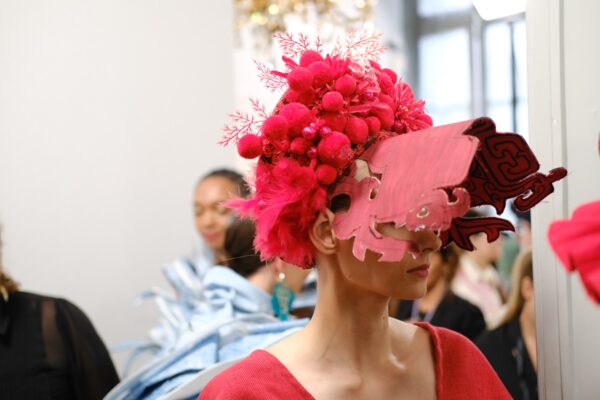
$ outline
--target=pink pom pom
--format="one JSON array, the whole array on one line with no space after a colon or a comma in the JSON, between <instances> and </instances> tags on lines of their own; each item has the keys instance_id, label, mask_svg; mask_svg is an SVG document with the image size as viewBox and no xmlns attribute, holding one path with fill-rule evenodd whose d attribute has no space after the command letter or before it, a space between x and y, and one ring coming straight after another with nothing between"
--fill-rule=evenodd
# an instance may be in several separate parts
<instances>
[{"instance_id":1,"label":"pink pom pom","mask_svg":"<svg viewBox=\"0 0 600 400\"><path fill-rule=\"evenodd\" d=\"M335 89L339 92L345 97L349 97L355 92L356 88L356 80L352 77L348 75L344 75L337 80L335 85Z\"/></svg>"},{"instance_id":2,"label":"pink pom pom","mask_svg":"<svg viewBox=\"0 0 600 400\"><path fill-rule=\"evenodd\" d=\"M323 164L317 167L316 172L317 179L319 183L325 186L331 185L337 178L337 170L329 165Z\"/></svg>"},{"instance_id":3,"label":"pink pom pom","mask_svg":"<svg viewBox=\"0 0 600 400\"><path fill-rule=\"evenodd\" d=\"M348 121L345 129L345 133L353 144L361 144L365 143L368 138L369 128L366 122L362 118L356 117L351 117Z\"/></svg>"},{"instance_id":4,"label":"pink pom pom","mask_svg":"<svg viewBox=\"0 0 600 400\"><path fill-rule=\"evenodd\" d=\"M302 54L300 58L300 66L305 67L309 67L312 63L316 62L323 61L323 57L317 51L311 50L307 50L302 53Z\"/></svg>"},{"instance_id":5,"label":"pink pom pom","mask_svg":"<svg viewBox=\"0 0 600 400\"><path fill-rule=\"evenodd\" d=\"M288 73L287 78L288 83L291 89L299 92L303 92L311 88L313 81L313 73L309 69L302 67L297 67Z\"/></svg>"},{"instance_id":6,"label":"pink pom pom","mask_svg":"<svg viewBox=\"0 0 600 400\"><path fill-rule=\"evenodd\" d=\"M310 89L298 94L297 99L296 101L303 104L307 106L312 106L314 102L316 96L314 90Z\"/></svg>"},{"instance_id":7,"label":"pink pom pom","mask_svg":"<svg viewBox=\"0 0 600 400\"><path fill-rule=\"evenodd\" d=\"M345 116L339 113L324 113L321 117L325 122L325 126L326 126L335 131L344 131L345 126L347 120Z\"/></svg>"},{"instance_id":8,"label":"pink pom pom","mask_svg":"<svg viewBox=\"0 0 600 400\"><path fill-rule=\"evenodd\" d=\"M333 132L331 135L325 138L320 141L317 149L319 160L324 163L328 164L337 168L343 167L346 163L352 159L353 155L349 138L341 132Z\"/></svg>"},{"instance_id":9,"label":"pink pom pom","mask_svg":"<svg viewBox=\"0 0 600 400\"><path fill-rule=\"evenodd\" d=\"M288 130L288 123L287 119L279 115L275 115L267 118L263 123L261 128L263 135L273 141L280 140L287 136Z\"/></svg>"},{"instance_id":10,"label":"pink pom pom","mask_svg":"<svg viewBox=\"0 0 600 400\"><path fill-rule=\"evenodd\" d=\"M317 148L313 146L308 150L306 154L308 158L312 159L316 158L317 154Z\"/></svg>"},{"instance_id":11,"label":"pink pom pom","mask_svg":"<svg viewBox=\"0 0 600 400\"><path fill-rule=\"evenodd\" d=\"M309 144L304 138L298 137L291 142L290 147L290 151L295 154L298 155L302 155L307 151Z\"/></svg>"},{"instance_id":12,"label":"pink pom pom","mask_svg":"<svg viewBox=\"0 0 600 400\"><path fill-rule=\"evenodd\" d=\"M388 68L385 68L381 71L388 75L392 82L393 83L395 84L397 82L398 78L396 73L392 70Z\"/></svg>"},{"instance_id":13,"label":"pink pom pom","mask_svg":"<svg viewBox=\"0 0 600 400\"><path fill-rule=\"evenodd\" d=\"M371 110L371 113L379 119L382 129L386 129L386 130L391 128L394 122L394 114L390 108L386 107L387 108L375 108Z\"/></svg>"},{"instance_id":14,"label":"pink pom pom","mask_svg":"<svg viewBox=\"0 0 600 400\"><path fill-rule=\"evenodd\" d=\"M333 79L331 67L327 63L322 61L318 61L311 64L308 68L312 73L314 77L313 83L312 83L314 87L319 88L330 82Z\"/></svg>"},{"instance_id":15,"label":"pink pom pom","mask_svg":"<svg viewBox=\"0 0 600 400\"><path fill-rule=\"evenodd\" d=\"M300 95L300 93L294 90L290 89L288 89L283 96L288 103L298 102L298 99Z\"/></svg>"},{"instance_id":16,"label":"pink pom pom","mask_svg":"<svg viewBox=\"0 0 600 400\"><path fill-rule=\"evenodd\" d=\"M327 93L323 96L322 103L323 108L327 111L332 112L337 112L342 109L344 100L342 94L336 91L332 91Z\"/></svg>"},{"instance_id":17,"label":"pink pom pom","mask_svg":"<svg viewBox=\"0 0 600 400\"><path fill-rule=\"evenodd\" d=\"M289 134L291 137L300 136L302 129L310 123L313 117L311 112L305 105L298 103L290 103L282 107L280 111L279 115L287 119L289 128Z\"/></svg>"},{"instance_id":18,"label":"pink pom pom","mask_svg":"<svg viewBox=\"0 0 600 400\"><path fill-rule=\"evenodd\" d=\"M379 119L374 116L370 116L365 119L365 121L369 128L369 133L372 134L376 134L380 132L381 128L381 123Z\"/></svg>"},{"instance_id":19,"label":"pink pom pom","mask_svg":"<svg viewBox=\"0 0 600 400\"><path fill-rule=\"evenodd\" d=\"M244 158L249 159L253 159L261 155L262 151L262 140L259 136L252 134L246 134L239 140L237 145L238 153Z\"/></svg>"}]
</instances>

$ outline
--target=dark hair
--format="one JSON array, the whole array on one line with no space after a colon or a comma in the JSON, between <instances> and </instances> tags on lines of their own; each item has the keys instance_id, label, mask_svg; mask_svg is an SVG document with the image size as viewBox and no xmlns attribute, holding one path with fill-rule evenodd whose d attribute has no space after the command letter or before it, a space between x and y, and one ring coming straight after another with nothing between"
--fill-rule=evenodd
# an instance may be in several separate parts
<instances>
[{"instance_id":1,"label":"dark hair","mask_svg":"<svg viewBox=\"0 0 600 400\"><path fill-rule=\"evenodd\" d=\"M450 244L446 246L439 249L438 252L443 262L447 267L444 274L444 278L447 283L450 284L454 277L458 268L460 256L459 250L454 244Z\"/></svg>"},{"instance_id":2,"label":"dark hair","mask_svg":"<svg viewBox=\"0 0 600 400\"><path fill-rule=\"evenodd\" d=\"M529 278L533 283L533 259L531 250L527 250L519 254L513 265L512 274L512 282L511 291L506 306L506 311L501 323L503 324L510 321L521 313L525 301L521 292L523 280L525 278Z\"/></svg>"},{"instance_id":3,"label":"dark hair","mask_svg":"<svg viewBox=\"0 0 600 400\"><path fill-rule=\"evenodd\" d=\"M517 209L513 201L510 206L512 212L516 215L517 219L527 221L527 222L531 223L531 213L529 210L525 211L521 211Z\"/></svg>"},{"instance_id":4,"label":"dark hair","mask_svg":"<svg viewBox=\"0 0 600 400\"><path fill-rule=\"evenodd\" d=\"M247 198L250 194L250 190L243 177L240 173L230 169L222 168L224 169L217 169L211 171L205 175L199 180L198 184L209 178L216 177L221 177L227 179L237 186L239 193L240 197Z\"/></svg>"},{"instance_id":5,"label":"dark hair","mask_svg":"<svg viewBox=\"0 0 600 400\"><path fill-rule=\"evenodd\" d=\"M489 216L481 209L479 208L472 208L467 211L467 213L462 217L469 218L480 218Z\"/></svg>"},{"instance_id":6,"label":"dark hair","mask_svg":"<svg viewBox=\"0 0 600 400\"><path fill-rule=\"evenodd\" d=\"M254 249L253 241L256 234L256 227L254 221L247 219L235 219L229 226L226 231L224 248L229 258L226 263L230 268L244 277L247 277L266 264L260 260L260 254Z\"/></svg>"}]
</instances>

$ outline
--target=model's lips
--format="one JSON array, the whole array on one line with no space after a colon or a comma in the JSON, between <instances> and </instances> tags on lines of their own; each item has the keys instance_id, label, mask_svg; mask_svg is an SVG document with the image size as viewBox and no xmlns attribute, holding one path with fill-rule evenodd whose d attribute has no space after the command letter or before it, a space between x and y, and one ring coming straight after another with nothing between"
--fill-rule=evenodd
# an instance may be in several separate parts
<instances>
[{"instance_id":1,"label":"model's lips","mask_svg":"<svg viewBox=\"0 0 600 400\"><path fill-rule=\"evenodd\" d=\"M428 264L424 264L410 269L407 272L414 275L425 278L428 276L429 269L429 265Z\"/></svg>"},{"instance_id":2,"label":"model's lips","mask_svg":"<svg viewBox=\"0 0 600 400\"><path fill-rule=\"evenodd\" d=\"M219 239L220 235L218 232L213 232L215 233L203 233L203 236L206 241L210 242L215 241L218 239Z\"/></svg>"}]
</instances>

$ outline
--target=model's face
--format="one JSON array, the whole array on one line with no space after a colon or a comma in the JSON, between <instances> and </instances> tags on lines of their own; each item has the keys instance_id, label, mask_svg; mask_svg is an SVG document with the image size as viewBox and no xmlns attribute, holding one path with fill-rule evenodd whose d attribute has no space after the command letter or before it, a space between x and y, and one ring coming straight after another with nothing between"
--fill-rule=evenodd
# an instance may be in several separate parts
<instances>
[{"instance_id":1,"label":"model's face","mask_svg":"<svg viewBox=\"0 0 600 400\"><path fill-rule=\"evenodd\" d=\"M194 206L195 222L197 230L206 244L213 252L218 253L223 251L226 230L231 220L232 214L232 210L224 207L223 202L237 195L238 195L236 185L227 178L219 177L211 177L202 181L197 187L194 198Z\"/></svg>"},{"instance_id":2,"label":"model's face","mask_svg":"<svg viewBox=\"0 0 600 400\"><path fill-rule=\"evenodd\" d=\"M396 228L391 224L383 224L376 228L382 235L410 242L410 249L400 261L388 262L378 261L380 255L367 249L364 261L357 259L354 255L352 249L354 239L340 240L340 247L338 253L340 266L342 274L348 282L354 285L383 296L401 299L414 299L424 296L427 286L427 279L430 269L430 254L441 246L441 241L433 232L425 230L417 232L412 232L402 228Z\"/></svg>"}]
</instances>

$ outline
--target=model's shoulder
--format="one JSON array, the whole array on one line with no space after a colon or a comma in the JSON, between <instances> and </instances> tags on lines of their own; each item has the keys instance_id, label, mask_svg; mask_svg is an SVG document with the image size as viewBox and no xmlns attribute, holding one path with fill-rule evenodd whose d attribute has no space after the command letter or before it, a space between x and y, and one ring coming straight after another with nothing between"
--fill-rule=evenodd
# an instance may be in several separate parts
<instances>
[{"instance_id":1,"label":"model's shoulder","mask_svg":"<svg viewBox=\"0 0 600 400\"><path fill-rule=\"evenodd\" d=\"M450 399L474 398L483 399L510 399L509 395L490 364L478 348L467 337L448 329L427 324L418 324L428 330L435 346L436 370L436 376L438 380L439 397Z\"/></svg>"}]
</instances>

